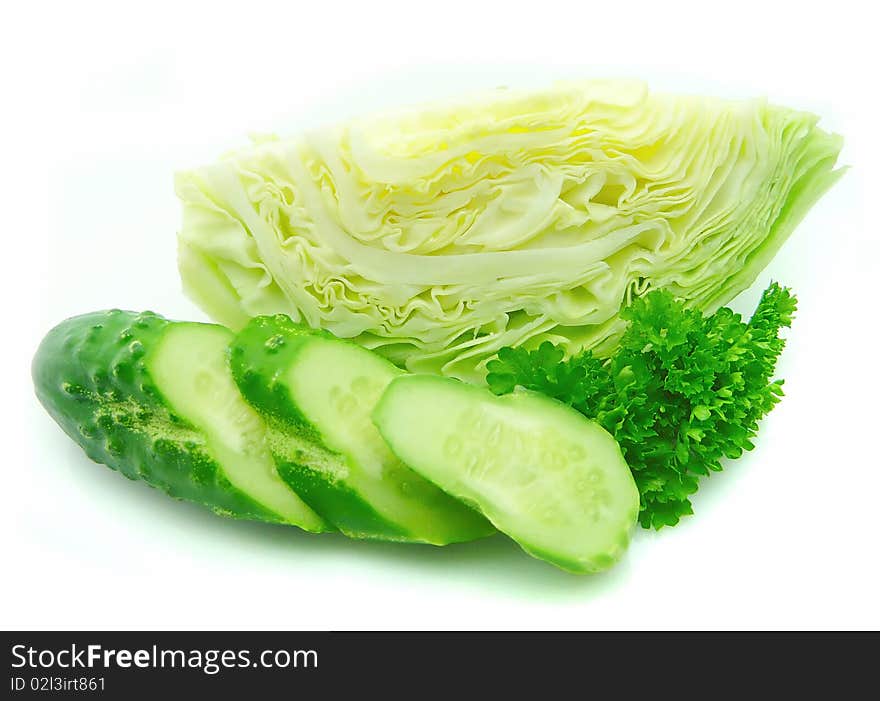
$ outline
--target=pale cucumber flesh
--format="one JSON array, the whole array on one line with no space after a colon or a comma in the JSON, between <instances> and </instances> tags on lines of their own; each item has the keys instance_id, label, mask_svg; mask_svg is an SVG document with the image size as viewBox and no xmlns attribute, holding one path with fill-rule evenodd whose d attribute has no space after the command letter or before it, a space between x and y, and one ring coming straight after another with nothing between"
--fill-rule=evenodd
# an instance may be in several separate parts
<instances>
[{"instance_id":1,"label":"pale cucumber flesh","mask_svg":"<svg viewBox=\"0 0 880 701\"><path fill-rule=\"evenodd\" d=\"M150 372L160 391L183 418L200 429L206 437L208 450L221 466L226 477L232 485L286 522L313 531L327 530L325 523L278 475L265 441L265 427L261 418L241 397L228 367L227 348L233 335L222 327L196 323L176 325L165 333L149 359Z\"/></svg>"},{"instance_id":2,"label":"pale cucumber flesh","mask_svg":"<svg viewBox=\"0 0 880 701\"><path fill-rule=\"evenodd\" d=\"M563 404L534 393L518 392L498 398L487 390L447 378L413 375L398 377L388 387L374 414L375 423L394 452L417 472L453 496L477 506L496 527L514 539L529 553L573 572L595 572L609 567L625 550L639 510L639 496L634 480L615 440L602 428Z\"/></svg>"},{"instance_id":3,"label":"pale cucumber flesh","mask_svg":"<svg viewBox=\"0 0 880 701\"><path fill-rule=\"evenodd\" d=\"M439 544L475 538L494 532L490 524L471 509L452 498L412 470L392 452L372 422L372 413L388 384L403 373L387 361L373 353L352 344L316 336L303 344L284 379L292 399L309 423L318 429L323 443L332 450L347 457L347 472L343 475L327 475L331 479L340 479L366 502L384 519L408 534L407 539Z\"/></svg>"}]
</instances>

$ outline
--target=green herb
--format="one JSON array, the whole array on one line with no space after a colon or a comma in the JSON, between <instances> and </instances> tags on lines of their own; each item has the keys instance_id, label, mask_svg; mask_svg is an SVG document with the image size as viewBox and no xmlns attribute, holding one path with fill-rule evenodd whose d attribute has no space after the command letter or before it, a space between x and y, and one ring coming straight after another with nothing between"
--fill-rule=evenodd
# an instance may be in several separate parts
<instances>
[{"instance_id":1,"label":"green herb","mask_svg":"<svg viewBox=\"0 0 880 701\"><path fill-rule=\"evenodd\" d=\"M749 324L727 307L708 317L661 289L634 300L621 316L630 322L615 355L608 359L597 358L589 351L564 360L562 349L547 341L535 350L505 347L489 365L488 385L497 394L509 393L517 386L538 391L569 404L589 418L595 419L615 436L634 475L641 497L639 521L646 528L677 524L682 516L693 513L689 497L697 490L700 477L722 469L722 458L734 459L752 448L759 422L781 398L783 380L770 381L785 341L778 336L781 328L790 326L797 298L774 282L766 289Z\"/></svg>"}]
</instances>

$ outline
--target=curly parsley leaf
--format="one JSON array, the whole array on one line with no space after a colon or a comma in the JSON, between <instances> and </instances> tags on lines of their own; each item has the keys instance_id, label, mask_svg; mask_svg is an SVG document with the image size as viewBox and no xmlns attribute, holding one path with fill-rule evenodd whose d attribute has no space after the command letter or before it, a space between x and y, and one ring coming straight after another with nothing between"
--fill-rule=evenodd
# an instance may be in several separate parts
<instances>
[{"instance_id":1,"label":"curly parsley leaf","mask_svg":"<svg viewBox=\"0 0 880 701\"><path fill-rule=\"evenodd\" d=\"M497 394L506 394L518 386L543 393L570 405L614 434L634 475L641 497L640 524L647 529L676 525L682 516L693 513L690 497L697 490L700 477L722 470L722 458L734 459L752 448L759 422L782 397L782 380L770 381L785 341L779 335L781 328L790 326L797 302L789 290L773 283L766 289L749 323L726 307L709 316L688 307L662 289L636 299L621 314L629 323L615 356L600 360L589 351L565 360L561 349L546 341L538 349L504 348L488 366L488 386Z\"/></svg>"}]
</instances>

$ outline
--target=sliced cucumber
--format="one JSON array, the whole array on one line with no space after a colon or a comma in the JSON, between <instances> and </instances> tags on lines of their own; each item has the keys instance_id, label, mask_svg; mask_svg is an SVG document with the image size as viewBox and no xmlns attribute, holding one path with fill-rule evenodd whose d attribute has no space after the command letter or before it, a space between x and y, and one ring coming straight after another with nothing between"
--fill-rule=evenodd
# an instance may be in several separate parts
<instances>
[{"instance_id":1,"label":"sliced cucumber","mask_svg":"<svg viewBox=\"0 0 880 701\"><path fill-rule=\"evenodd\" d=\"M326 530L324 523L279 476L266 442L266 430L262 419L242 398L233 379L228 365L227 350L234 335L222 326L180 322L170 327L146 362L159 390L182 417L203 431L208 450L217 460L225 476L233 486L279 517L284 522L302 526L308 530Z\"/></svg>"},{"instance_id":2,"label":"sliced cucumber","mask_svg":"<svg viewBox=\"0 0 880 701\"><path fill-rule=\"evenodd\" d=\"M180 498L204 504L221 515L296 525L313 532L331 528L279 478L265 443L265 425L239 394L228 369L227 348L233 334L222 327L207 324L175 323L151 313L138 314L113 310L67 319L47 334L33 361L33 375L38 398L67 434L80 444L92 459Z\"/></svg>"},{"instance_id":3,"label":"sliced cucumber","mask_svg":"<svg viewBox=\"0 0 880 701\"><path fill-rule=\"evenodd\" d=\"M441 544L475 539L495 532L487 520L413 472L390 451L371 421L371 413L388 383L402 373L394 365L360 346L293 324L286 316L254 318L232 344L231 367L242 394L266 418L271 430L270 442L281 476L318 512L348 536Z\"/></svg>"},{"instance_id":4,"label":"sliced cucumber","mask_svg":"<svg viewBox=\"0 0 880 701\"><path fill-rule=\"evenodd\" d=\"M563 404L532 392L518 392L497 398L490 391L449 378L411 375L398 377L389 384L373 415L377 428L396 454L415 470L453 496L478 507L496 527L517 541L529 553L572 572L594 572L607 568L622 555L639 512L639 493L615 440L604 429Z\"/></svg>"}]
</instances>

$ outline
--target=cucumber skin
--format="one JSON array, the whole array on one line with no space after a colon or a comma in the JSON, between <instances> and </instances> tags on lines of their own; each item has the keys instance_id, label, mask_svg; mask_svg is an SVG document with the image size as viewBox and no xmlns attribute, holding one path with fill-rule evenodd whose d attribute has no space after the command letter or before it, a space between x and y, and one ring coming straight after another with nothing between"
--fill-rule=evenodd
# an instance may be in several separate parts
<instances>
[{"instance_id":1,"label":"cucumber skin","mask_svg":"<svg viewBox=\"0 0 880 701\"><path fill-rule=\"evenodd\" d=\"M151 378L148 367L149 355L164 333L173 323L151 312L134 313L114 309L87 314L67 319L52 329L41 342L32 364L32 375L37 397L49 414L94 462L103 464L133 480L141 480L175 498L200 503L221 516L285 524L281 517L265 508L231 484L214 458L199 445L201 437L197 429L176 414ZM157 423L167 435L156 437Z\"/></svg>"},{"instance_id":2,"label":"cucumber skin","mask_svg":"<svg viewBox=\"0 0 880 701\"><path fill-rule=\"evenodd\" d=\"M356 492L342 483L330 483L320 473L308 466L285 460L276 460L276 467L279 475L312 509L351 538L374 539L405 542L412 539L411 535L395 524L388 522L368 503Z\"/></svg>"},{"instance_id":3,"label":"cucumber skin","mask_svg":"<svg viewBox=\"0 0 880 701\"><path fill-rule=\"evenodd\" d=\"M308 328L295 323L285 314L255 317L239 332L230 346L230 364L233 376L243 396L265 420L272 436L296 435L310 444L309 454L325 461L334 463L346 469L346 457L326 447L318 430L305 417L295 403L282 378L310 338L317 336L345 343L326 331ZM276 441L270 441L279 476L315 511L350 537L402 541L410 540L412 536L396 524L389 522L355 491L341 482L332 483L310 466L306 460L299 462L286 451L278 449Z\"/></svg>"}]
</instances>

